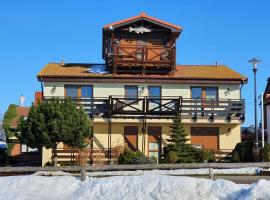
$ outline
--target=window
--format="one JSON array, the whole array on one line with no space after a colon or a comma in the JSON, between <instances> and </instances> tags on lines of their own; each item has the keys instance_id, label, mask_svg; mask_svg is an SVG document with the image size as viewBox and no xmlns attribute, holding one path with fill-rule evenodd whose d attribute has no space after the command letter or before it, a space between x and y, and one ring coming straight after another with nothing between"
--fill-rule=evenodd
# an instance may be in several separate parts
<instances>
[{"instance_id":1,"label":"window","mask_svg":"<svg viewBox=\"0 0 270 200\"><path fill-rule=\"evenodd\" d=\"M128 98L129 99L128 102L132 102L132 100L136 100L138 97L138 86L125 86L125 98Z\"/></svg>"},{"instance_id":2,"label":"window","mask_svg":"<svg viewBox=\"0 0 270 200\"><path fill-rule=\"evenodd\" d=\"M217 88L212 87L212 89L210 86L209 88L205 88L205 94L207 95L205 95L207 99L217 99L218 95L217 94Z\"/></svg>"},{"instance_id":3,"label":"window","mask_svg":"<svg viewBox=\"0 0 270 200\"><path fill-rule=\"evenodd\" d=\"M191 87L191 98L194 99L218 99L218 88L216 87Z\"/></svg>"},{"instance_id":4,"label":"window","mask_svg":"<svg viewBox=\"0 0 270 200\"><path fill-rule=\"evenodd\" d=\"M201 99L202 97L202 88L196 87L195 87L191 88L191 90L192 96L190 96L194 99Z\"/></svg>"},{"instance_id":5,"label":"window","mask_svg":"<svg viewBox=\"0 0 270 200\"><path fill-rule=\"evenodd\" d=\"M73 98L78 97L78 87L77 86L73 86L69 85L65 87L66 91L66 96L69 97Z\"/></svg>"},{"instance_id":6,"label":"window","mask_svg":"<svg viewBox=\"0 0 270 200\"><path fill-rule=\"evenodd\" d=\"M25 144L21 144L21 151L22 153L33 152L38 152L38 149L37 148L33 148L29 147Z\"/></svg>"},{"instance_id":7,"label":"window","mask_svg":"<svg viewBox=\"0 0 270 200\"><path fill-rule=\"evenodd\" d=\"M66 85L65 88L66 92L66 96L69 97L74 98L78 97L87 98L92 98L93 96L93 86L89 85L82 86L80 85Z\"/></svg>"},{"instance_id":8,"label":"window","mask_svg":"<svg viewBox=\"0 0 270 200\"><path fill-rule=\"evenodd\" d=\"M154 98L160 99L161 97L161 87L159 86L149 86L148 91L149 91L148 94L149 92L149 97Z\"/></svg>"},{"instance_id":9,"label":"window","mask_svg":"<svg viewBox=\"0 0 270 200\"><path fill-rule=\"evenodd\" d=\"M93 96L93 87L91 86L82 86L81 89L81 97L86 98L92 98Z\"/></svg>"},{"instance_id":10,"label":"window","mask_svg":"<svg viewBox=\"0 0 270 200\"><path fill-rule=\"evenodd\" d=\"M155 111L160 111L161 109L161 87L159 86L149 86L148 89L148 95L150 99L149 102L149 106L150 110Z\"/></svg>"}]
</instances>

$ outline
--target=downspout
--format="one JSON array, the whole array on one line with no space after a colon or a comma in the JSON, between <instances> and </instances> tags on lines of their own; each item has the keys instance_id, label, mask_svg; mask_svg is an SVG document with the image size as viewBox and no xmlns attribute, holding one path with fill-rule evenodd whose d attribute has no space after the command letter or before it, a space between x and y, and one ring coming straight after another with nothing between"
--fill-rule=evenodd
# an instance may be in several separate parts
<instances>
[{"instance_id":1,"label":"downspout","mask_svg":"<svg viewBox=\"0 0 270 200\"><path fill-rule=\"evenodd\" d=\"M244 85L244 81L241 81L240 92L240 101L242 98L242 89Z\"/></svg>"},{"instance_id":2,"label":"downspout","mask_svg":"<svg viewBox=\"0 0 270 200\"><path fill-rule=\"evenodd\" d=\"M43 83L42 78L40 78L41 86L42 98L44 97L44 91L43 87L44 87Z\"/></svg>"}]
</instances>

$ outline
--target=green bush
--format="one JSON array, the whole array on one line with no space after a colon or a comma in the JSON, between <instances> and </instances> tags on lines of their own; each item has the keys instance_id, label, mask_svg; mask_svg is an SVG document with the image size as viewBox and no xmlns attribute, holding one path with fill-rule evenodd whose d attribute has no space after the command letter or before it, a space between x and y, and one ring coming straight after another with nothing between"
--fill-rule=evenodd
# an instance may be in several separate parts
<instances>
[{"instance_id":1,"label":"green bush","mask_svg":"<svg viewBox=\"0 0 270 200\"><path fill-rule=\"evenodd\" d=\"M265 144L264 148L263 148L261 153L262 159L264 162L270 162L270 145L269 144Z\"/></svg>"},{"instance_id":2,"label":"green bush","mask_svg":"<svg viewBox=\"0 0 270 200\"><path fill-rule=\"evenodd\" d=\"M215 154L213 150L203 149L195 149L194 147L194 158L195 162L214 162L215 160Z\"/></svg>"},{"instance_id":3,"label":"green bush","mask_svg":"<svg viewBox=\"0 0 270 200\"><path fill-rule=\"evenodd\" d=\"M241 161L240 160L239 155L237 151L234 151L232 154L231 158L231 162L237 163Z\"/></svg>"},{"instance_id":4,"label":"green bush","mask_svg":"<svg viewBox=\"0 0 270 200\"><path fill-rule=\"evenodd\" d=\"M256 158L257 156L255 155L254 148L254 141L250 140L251 141L247 141L239 143L238 143L232 153L233 154L231 155L236 154L234 155L235 157L237 152L240 162L252 162L257 159ZM231 158L231 162L235 162L237 161L234 161L232 157Z\"/></svg>"},{"instance_id":5,"label":"green bush","mask_svg":"<svg viewBox=\"0 0 270 200\"><path fill-rule=\"evenodd\" d=\"M118 163L121 164L155 164L156 162L157 161L153 158L150 158L141 153L142 152L137 151L133 151L128 148L125 148L123 152L118 158Z\"/></svg>"}]
</instances>

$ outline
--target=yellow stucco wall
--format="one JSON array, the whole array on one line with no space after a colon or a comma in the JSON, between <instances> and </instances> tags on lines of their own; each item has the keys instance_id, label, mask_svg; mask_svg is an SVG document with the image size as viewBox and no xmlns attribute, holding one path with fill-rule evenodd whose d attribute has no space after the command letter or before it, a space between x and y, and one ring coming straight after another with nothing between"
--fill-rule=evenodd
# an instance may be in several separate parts
<instances>
[{"instance_id":1,"label":"yellow stucco wall","mask_svg":"<svg viewBox=\"0 0 270 200\"><path fill-rule=\"evenodd\" d=\"M186 133L190 136L190 131L191 127L219 127L219 149L234 149L235 145L241 141L241 134L240 130L241 124L184 124L184 128ZM112 147L119 146L124 146L124 126L138 126L139 133L138 138L138 147L140 151L142 148L142 124L136 123L112 123ZM107 123L95 123L94 126L94 136L95 134L94 143L94 148L102 148L100 147L107 148L108 146L108 127ZM169 137L170 129L170 123L148 123L146 127L153 126L162 126L162 145L166 147L166 141ZM146 131L145 143L146 151L148 148L148 136Z\"/></svg>"},{"instance_id":2,"label":"yellow stucco wall","mask_svg":"<svg viewBox=\"0 0 270 200\"><path fill-rule=\"evenodd\" d=\"M204 124L184 124L184 128L186 133L190 136L190 127L219 127L219 149L227 149L229 150L234 149L235 145L241 141L240 124L208 124L202 123ZM126 123L120 122L118 123L112 123L112 133L111 140L112 147L121 146L125 146L124 139L124 126L138 126L138 149L142 152L142 127L143 127L142 123L134 122L135 123L128 122ZM93 147L99 149L108 148L108 125L107 121L102 123L93 123L94 129L94 136ZM167 141L165 140L169 138L170 130L170 123L159 123L156 121L153 123L147 123L147 127L152 126L162 126L162 147L167 146ZM51 149L43 148L42 155L42 165L46 164L47 162L51 161ZM145 141L145 154L148 155L148 134L146 130ZM58 148L62 148L64 144L59 144Z\"/></svg>"}]
</instances>

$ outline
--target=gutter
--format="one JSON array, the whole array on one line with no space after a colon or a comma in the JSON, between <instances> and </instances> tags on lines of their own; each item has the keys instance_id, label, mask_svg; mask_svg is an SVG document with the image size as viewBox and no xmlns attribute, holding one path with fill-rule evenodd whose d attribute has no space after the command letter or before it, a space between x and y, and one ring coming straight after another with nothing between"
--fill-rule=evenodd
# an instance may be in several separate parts
<instances>
[{"instance_id":1,"label":"gutter","mask_svg":"<svg viewBox=\"0 0 270 200\"><path fill-rule=\"evenodd\" d=\"M44 88L43 90L44 87L42 79L42 77L38 78L40 79L41 86L42 98L44 97Z\"/></svg>"}]
</instances>

